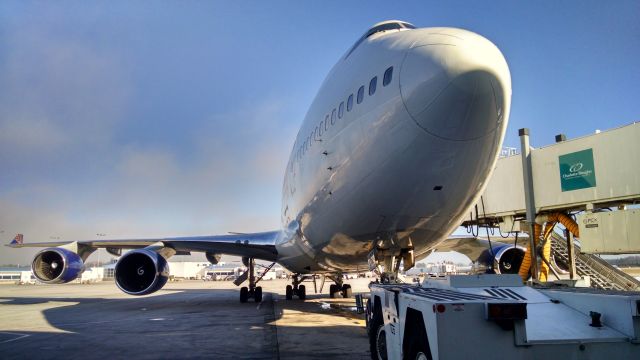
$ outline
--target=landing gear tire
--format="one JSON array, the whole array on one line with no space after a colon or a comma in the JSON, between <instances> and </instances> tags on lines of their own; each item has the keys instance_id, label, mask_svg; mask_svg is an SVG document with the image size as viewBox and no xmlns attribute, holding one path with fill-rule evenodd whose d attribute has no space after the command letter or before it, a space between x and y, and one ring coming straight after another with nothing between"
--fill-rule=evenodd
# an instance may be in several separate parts
<instances>
[{"instance_id":1,"label":"landing gear tire","mask_svg":"<svg viewBox=\"0 0 640 360\"><path fill-rule=\"evenodd\" d=\"M286 288L286 292L285 294L286 300L292 300L293 298L293 287L291 285L287 285Z\"/></svg>"},{"instance_id":2,"label":"landing gear tire","mask_svg":"<svg viewBox=\"0 0 640 360\"><path fill-rule=\"evenodd\" d=\"M371 355L372 359L377 360L387 360L387 354L386 333L384 325L381 320L375 324L376 326L372 328L372 332L370 338L370 347Z\"/></svg>"},{"instance_id":3,"label":"landing gear tire","mask_svg":"<svg viewBox=\"0 0 640 360\"><path fill-rule=\"evenodd\" d=\"M256 303L258 303L262 301L262 288L259 286L255 288L254 293L254 299Z\"/></svg>"},{"instance_id":4,"label":"landing gear tire","mask_svg":"<svg viewBox=\"0 0 640 360\"><path fill-rule=\"evenodd\" d=\"M347 284L343 284L342 289L342 297L345 298L351 298L352 296L352 291L351 286Z\"/></svg>"},{"instance_id":5,"label":"landing gear tire","mask_svg":"<svg viewBox=\"0 0 640 360\"><path fill-rule=\"evenodd\" d=\"M330 298L335 298L342 295L341 292L341 290L337 285L333 284L331 285L330 286Z\"/></svg>"},{"instance_id":6,"label":"landing gear tire","mask_svg":"<svg viewBox=\"0 0 640 360\"><path fill-rule=\"evenodd\" d=\"M365 310L365 326L367 333L368 336L371 336L371 331L370 327L371 315L372 308L371 307L371 299L367 298Z\"/></svg>"},{"instance_id":7,"label":"landing gear tire","mask_svg":"<svg viewBox=\"0 0 640 360\"><path fill-rule=\"evenodd\" d=\"M304 301L306 298L306 289L304 285L299 285L297 293L299 299Z\"/></svg>"},{"instance_id":8,"label":"landing gear tire","mask_svg":"<svg viewBox=\"0 0 640 360\"><path fill-rule=\"evenodd\" d=\"M410 338L409 350L407 355L407 359L424 360L432 360L431 354L428 348L427 343L427 338L425 333L423 329L421 329L414 334L409 334Z\"/></svg>"},{"instance_id":9,"label":"landing gear tire","mask_svg":"<svg viewBox=\"0 0 640 360\"><path fill-rule=\"evenodd\" d=\"M246 287L242 287L240 290L240 302L242 303L246 303L248 299L249 295L248 288Z\"/></svg>"}]
</instances>

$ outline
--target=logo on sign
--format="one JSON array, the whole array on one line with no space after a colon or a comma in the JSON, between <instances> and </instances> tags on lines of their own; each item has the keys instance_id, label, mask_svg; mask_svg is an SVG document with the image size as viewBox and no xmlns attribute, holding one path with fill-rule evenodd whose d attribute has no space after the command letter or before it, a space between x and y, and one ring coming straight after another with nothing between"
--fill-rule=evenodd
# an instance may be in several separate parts
<instances>
[{"instance_id":1,"label":"logo on sign","mask_svg":"<svg viewBox=\"0 0 640 360\"><path fill-rule=\"evenodd\" d=\"M573 173L575 172L579 172L583 167L583 163L579 162L579 163L574 164L570 167L569 171Z\"/></svg>"},{"instance_id":2,"label":"logo on sign","mask_svg":"<svg viewBox=\"0 0 640 360\"><path fill-rule=\"evenodd\" d=\"M559 164L561 188L562 191L569 191L594 187L596 186L596 179L594 161L592 148L559 156Z\"/></svg>"}]
</instances>

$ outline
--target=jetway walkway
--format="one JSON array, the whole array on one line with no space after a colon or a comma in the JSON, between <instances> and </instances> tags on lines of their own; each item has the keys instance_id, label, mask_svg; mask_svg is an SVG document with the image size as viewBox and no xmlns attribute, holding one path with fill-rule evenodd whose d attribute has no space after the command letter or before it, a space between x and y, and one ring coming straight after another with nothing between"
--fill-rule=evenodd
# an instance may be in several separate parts
<instances>
[{"instance_id":1,"label":"jetway walkway","mask_svg":"<svg viewBox=\"0 0 640 360\"><path fill-rule=\"evenodd\" d=\"M525 280L528 272L538 281L538 267L547 268L549 251L559 260L568 264L575 263L575 275L589 276L593 287L616 290L640 290L640 282L610 265L599 257L591 254L621 254L640 253L640 167L635 165L640 157L640 123L633 123L622 127L568 140L562 135L556 136L556 143L536 149L529 146L529 129L520 129L521 147L519 155L510 150L498 160L493 174L470 217L461 225L497 228L503 233L523 232L536 235L529 237L529 248L537 251L526 250L520 274ZM558 221L558 216L563 217L565 227L570 228L573 255L569 249L568 242L559 234L547 231L547 225L551 230ZM579 237L579 244L573 241L573 236ZM538 243L547 245L544 251ZM540 256L544 257L546 261L538 262ZM548 241L542 239L545 235L549 237Z\"/></svg>"}]
</instances>

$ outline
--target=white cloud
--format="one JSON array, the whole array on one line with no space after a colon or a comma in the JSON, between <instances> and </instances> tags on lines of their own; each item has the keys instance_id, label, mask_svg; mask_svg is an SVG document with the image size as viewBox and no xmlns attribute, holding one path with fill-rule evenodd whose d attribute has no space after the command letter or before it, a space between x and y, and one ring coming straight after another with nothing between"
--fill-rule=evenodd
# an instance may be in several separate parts
<instances>
[{"instance_id":1,"label":"white cloud","mask_svg":"<svg viewBox=\"0 0 640 360\"><path fill-rule=\"evenodd\" d=\"M25 241L46 241L53 237L72 240L95 238L95 233L105 233L109 237L144 237L261 231L277 228L279 223L281 181L295 131L286 111L288 104L274 97L242 106L232 113L210 113L207 119L176 119L189 135L178 142L165 144L147 135L144 129L128 130L141 114L132 110L138 103L147 101L144 90L155 85L133 75L128 56L117 48L109 48L106 42L95 44L92 39L59 24L57 19L3 27L0 66L0 223L0 242L8 242L17 231L25 234ZM0 247L0 262L27 262L34 250L15 251ZM158 129L163 135L175 128ZM176 126L168 122L156 126ZM217 111L215 103L208 111ZM188 101L188 97L171 101Z\"/></svg>"}]
</instances>

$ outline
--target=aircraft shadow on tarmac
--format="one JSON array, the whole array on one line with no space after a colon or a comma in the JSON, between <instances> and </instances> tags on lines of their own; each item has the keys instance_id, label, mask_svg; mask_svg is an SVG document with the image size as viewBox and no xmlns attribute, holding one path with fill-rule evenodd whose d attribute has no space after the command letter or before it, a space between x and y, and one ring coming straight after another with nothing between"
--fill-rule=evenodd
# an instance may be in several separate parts
<instances>
[{"instance_id":1,"label":"aircraft shadow on tarmac","mask_svg":"<svg viewBox=\"0 0 640 360\"><path fill-rule=\"evenodd\" d=\"M265 292L262 303L238 303L238 290L171 289L148 296L131 298L73 297L14 297L0 296L0 315L11 309L14 324L3 322L0 332L0 352L3 358L77 358L131 357L140 358L249 358L253 359L272 358L317 358L329 356L363 358L368 356L366 332L361 324L363 316L341 306L352 304L344 299L331 299L325 294L309 294L306 302L298 300L285 300L283 295Z\"/></svg>"}]
</instances>

